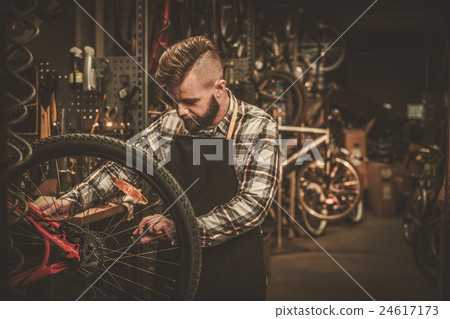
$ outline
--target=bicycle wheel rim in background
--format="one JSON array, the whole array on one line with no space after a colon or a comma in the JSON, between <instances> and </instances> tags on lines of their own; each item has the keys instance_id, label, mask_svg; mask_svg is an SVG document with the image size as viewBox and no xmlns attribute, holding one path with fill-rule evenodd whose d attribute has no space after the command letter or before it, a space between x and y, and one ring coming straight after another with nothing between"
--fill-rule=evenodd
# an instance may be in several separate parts
<instances>
[{"instance_id":1,"label":"bicycle wheel rim in background","mask_svg":"<svg viewBox=\"0 0 450 319\"><path fill-rule=\"evenodd\" d=\"M156 296L148 292L149 287L145 288L138 282L133 285L146 292L142 294L157 299L173 299L178 300L193 299L198 283L201 265L201 252L199 235L193 210L186 196L182 195L182 191L174 179L165 169L153 166L153 175L143 174L133 166L133 173L137 174L159 197L163 203L163 207L169 207L168 213L173 220L175 225L179 250L176 254L176 261L180 265L172 267L171 273L175 275L175 281L165 285L164 289L171 292ZM107 137L84 134L70 134L45 139L33 144L34 154L32 159L25 167L21 167L10 173L10 182L14 181L16 177L46 161L52 161L56 158L72 156L99 158L117 163L125 167L126 163L126 146L124 142ZM88 282L83 282L80 291L92 284L94 278L90 278ZM150 276L149 272L144 272L142 267L138 277ZM171 267L154 266L162 272L167 270ZM155 246L167 245L167 241L160 240ZM132 219L134 227L140 220L140 216ZM153 275L152 283L158 282L159 276ZM146 161L144 160L142 172L147 170ZM130 229L125 233L128 237L134 229ZM90 300L89 298L92 294L87 293L84 298ZM126 299L137 299L132 297L130 292ZM129 243L131 239L127 238L123 241ZM115 264L108 272L114 271ZM109 292L104 294L111 297ZM133 149L134 155L137 149ZM121 223L123 218L119 216ZM118 236L114 235L114 239Z\"/></svg>"},{"instance_id":2,"label":"bicycle wheel rim in background","mask_svg":"<svg viewBox=\"0 0 450 319\"><path fill-rule=\"evenodd\" d=\"M325 185L321 180L313 182L311 175L317 172L316 176L320 179L326 176L324 166L318 164L318 162L309 162L302 167L299 172L299 180L297 184L300 204L305 211L317 218L325 220L338 220L344 218L356 208L361 198L362 192L362 185L360 177L355 167L347 160L336 156L332 162L333 166L331 171L335 170L341 170L340 175L343 176L348 176L342 182L344 187L349 187L349 190L345 189L342 191L351 194L345 197L349 200L341 200L342 203L345 203L346 208L338 211L334 208L335 204L331 207L325 206L325 199L313 202L313 198L309 197L310 194L304 191L306 185L310 182L317 183L322 189ZM333 208L333 211L322 212L321 211L329 208Z\"/></svg>"},{"instance_id":3,"label":"bicycle wheel rim in background","mask_svg":"<svg viewBox=\"0 0 450 319\"><path fill-rule=\"evenodd\" d=\"M289 73L281 71L267 71L264 75L261 81L257 84L257 89L259 96L258 101L258 105L271 114L275 111L276 106L274 103L286 101L286 115L287 125L299 125L302 120L303 113L306 102L306 94L301 81L297 81L297 78ZM283 82L280 88L274 87L279 82ZM282 93L285 92L284 97L279 98Z\"/></svg>"},{"instance_id":4,"label":"bicycle wheel rim in background","mask_svg":"<svg viewBox=\"0 0 450 319\"><path fill-rule=\"evenodd\" d=\"M363 199L361 198L355 209L348 215L348 219L351 223L356 224L360 223L362 221L364 213Z\"/></svg>"},{"instance_id":5,"label":"bicycle wheel rim in background","mask_svg":"<svg viewBox=\"0 0 450 319\"><path fill-rule=\"evenodd\" d=\"M335 27L323 24L319 24L317 28L313 30L307 30L304 34L299 45L300 47L300 54L308 65L310 65L319 58L322 53L326 50L324 57L319 62L321 66L321 70L327 72L337 69L344 61L346 53L346 46L342 39L338 40L341 34Z\"/></svg>"},{"instance_id":6,"label":"bicycle wheel rim in background","mask_svg":"<svg viewBox=\"0 0 450 319\"><path fill-rule=\"evenodd\" d=\"M426 278L435 283L438 283L440 268L440 246L441 234L442 220L440 216L431 218L424 222L418 231L413 244L413 253L415 261L419 269Z\"/></svg>"},{"instance_id":7,"label":"bicycle wheel rim in background","mask_svg":"<svg viewBox=\"0 0 450 319\"><path fill-rule=\"evenodd\" d=\"M428 197L426 190L422 187L418 186L414 192L413 197L408 205L406 210L406 214L403 220L404 236L406 240L409 244L413 243L419 229L427 207Z\"/></svg>"},{"instance_id":8,"label":"bicycle wheel rim in background","mask_svg":"<svg viewBox=\"0 0 450 319\"><path fill-rule=\"evenodd\" d=\"M328 222L324 219L320 219L310 214L305 210L300 202L300 195L298 187L296 197L297 201L296 205L297 211L296 218L300 224L304 227L304 230L312 236L317 237L322 235L325 233L326 227ZM316 193L319 197L324 194L321 194L321 189L315 185L310 186L315 189ZM297 180L299 175L297 171Z\"/></svg>"}]
</instances>

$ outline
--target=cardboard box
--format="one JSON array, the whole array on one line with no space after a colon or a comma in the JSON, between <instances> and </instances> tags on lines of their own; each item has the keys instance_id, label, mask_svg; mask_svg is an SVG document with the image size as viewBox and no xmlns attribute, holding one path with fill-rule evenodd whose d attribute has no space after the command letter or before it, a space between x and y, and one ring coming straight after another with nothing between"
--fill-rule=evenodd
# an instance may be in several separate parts
<instances>
[{"instance_id":1,"label":"cardboard box","mask_svg":"<svg viewBox=\"0 0 450 319\"><path fill-rule=\"evenodd\" d=\"M371 161L367 163L368 192L368 209L374 213L377 217L394 217L396 214L396 200L395 191L394 172L394 168L392 164Z\"/></svg>"},{"instance_id":2,"label":"cardboard box","mask_svg":"<svg viewBox=\"0 0 450 319\"><path fill-rule=\"evenodd\" d=\"M368 133L374 124L376 119L372 119L361 128L355 129L344 129L345 139L345 148L353 154L363 159L365 159L367 155L366 137ZM352 159L352 162L358 170L363 184L364 189L368 189L367 166L364 160Z\"/></svg>"}]
</instances>

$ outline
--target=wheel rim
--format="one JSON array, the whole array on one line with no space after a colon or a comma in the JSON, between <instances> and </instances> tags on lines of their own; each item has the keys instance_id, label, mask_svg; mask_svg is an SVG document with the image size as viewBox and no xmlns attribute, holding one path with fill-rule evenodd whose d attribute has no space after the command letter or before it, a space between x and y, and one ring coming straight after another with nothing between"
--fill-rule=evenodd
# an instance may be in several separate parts
<instances>
[{"instance_id":1,"label":"wheel rim","mask_svg":"<svg viewBox=\"0 0 450 319\"><path fill-rule=\"evenodd\" d=\"M310 234L314 236L318 236L322 235L325 231L327 225L327 221L323 219L320 219L310 214L307 210L306 211L300 203L297 208L302 212L303 222L307 230ZM310 194L314 194L315 200L319 202L324 199L324 195L322 190L320 186L316 184L310 184L308 186ZM328 214L325 210L323 214Z\"/></svg>"},{"instance_id":2,"label":"wheel rim","mask_svg":"<svg viewBox=\"0 0 450 319\"><path fill-rule=\"evenodd\" d=\"M413 242L419 228L426 209L426 202L427 194L423 188L420 187L415 190L414 196L410 204L407 209L405 218L403 219L404 235L406 239L409 243Z\"/></svg>"},{"instance_id":3,"label":"wheel rim","mask_svg":"<svg viewBox=\"0 0 450 319\"><path fill-rule=\"evenodd\" d=\"M363 217L363 202L361 198L356 208L348 215L349 220L353 223L360 223Z\"/></svg>"},{"instance_id":4,"label":"wheel rim","mask_svg":"<svg viewBox=\"0 0 450 319\"><path fill-rule=\"evenodd\" d=\"M125 198L129 203L115 205L109 204L113 209L105 209L106 213L100 213L100 205L106 205L106 201L99 202L91 210L75 209L71 212L73 217L66 218L56 215L54 220L61 220L62 230L69 243L80 245L80 263L66 260L57 247L52 247L49 265L55 260L70 263L70 267L59 274L28 285L24 288L29 299L39 299L43 293L42 288L53 287L44 298L59 299L58 292L66 284L70 285L75 291L60 298L71 299L79 297L87 287L91 287L81 299L88 300L146 300L193 299L198 281L197 277L186 279L186 270L190 272L193 264L190 255L194 249L185 240L187 231L174 210L179 208L170 207L172 200L165 194L164 187L155 184L155 180L133 169L132 174L138 174L141 179L137 186L147 202L140 201L118 190L115 199L119 200ZM49 155L37 153L38 160L34 160L29 169L12 174L10 189L19 194L28 202L32 202L38 207L64 193L73 186L80 183L105 163L114 164L112 156L95 156L78 155L75 150L71 155L49 159ZM12 247L18 251L10 264L11 276L42 263L42 235L23 218L10 227L9 237ZM144 215L165 212L164 216L173 220L178 240L173 244L162 236L157 237L147 244L137 242L130 248L136 238L131 235ZM123 161L114 161L119 170L114 173L121 178L124 171L132 171L123 165ZM20 254L26 259L24 265L17 267ZM40 287L39 295L34 294L35 287ZM125 204L130 210L123 210ZM96 281L104 271L104 276ZM33 215L33 220L39 220Z\"/></svg>"},{"instance_id":5,"label":"wheel rim","mask_svg":"<svg viewBox=\"0 0 450 319\"><path fill-rule=\"evenodd\" d=\"M319 61L321 64L321 70L326 72L333 71L341 65L345 58L346 49L345 44L341 41L334 42L340 37L340 32L335 28L331 26L321 24L313 31L306 31L300 43L300 52L306 63L311 64L316 61L326 49L326 55Z\"/></svg>"},{"instance_id":6,"label":"wheel rim","mask_svg":"<svg viewBox=\"0 0 450 319\"><path fill-rule=\"evenodd\" d=\"M299 199L302 206L307 212L317 218L327 220L336 220L341 219L346 216L355 209L361 198L361 182L358 174L355 168L346 160L336 156L332 166L331 173L333 176L327 177L325 173L325 167L316 162L312 162L307 165L300 171L299 190ZM317 184L323 191L324 197L318 201L311 197L307 190L309 184Z\"/></svg>"},{"instance_id":7,"label":"wheel rim","mask_svg":"<svg viewBox=\"0 0 450 319\"><path fill-rule=\"evenodd\" d=\"M257 87L259 96L258 103L262 108L272 115L276 107L275 108L274 102L285 108L286 116L286 123L283 124L295 125L300 123L305 102L305 93L296 80L297 79L288 73L273 71L271 71L266 73L263 79L258 83ZM282 96L281 96L284 92L286 93Z\"/></svg>"},{"instance_id":8,"label":"wheel rim","mask_svg":"<svg viewBox=\"0 0 450 319\"><path fill-rule=\"evenodd\" d=\"M425 223L418 232L417 237L414 243L414 255L416 263L423 274L429 279L434 282L437 282L439 277L440 251L441 227L442 227L441 218L434 218Z\"/></svg>"}]
</instances>

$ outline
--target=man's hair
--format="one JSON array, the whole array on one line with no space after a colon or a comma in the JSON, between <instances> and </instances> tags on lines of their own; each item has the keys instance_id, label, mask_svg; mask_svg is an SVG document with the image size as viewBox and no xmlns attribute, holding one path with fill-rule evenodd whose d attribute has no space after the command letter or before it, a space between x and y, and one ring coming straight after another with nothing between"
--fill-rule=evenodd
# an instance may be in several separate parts
<instances>
[{"instance_id":1,"label":"man's hair","mask_svg":"<svg viewBox=\"0 0 450 319\"><path fill-rule=\"evenodd\" d=\"M194 36L178 42L167 49L162 55L160 59L156 74L156 79L161 85L169 88L180 85L189 71L198 73L204 81L204 85L208 87L212 86L217 79L222 78L223 72L223 67L218 48L211 40L204 36Z\"/></svg>"}]
</instances>

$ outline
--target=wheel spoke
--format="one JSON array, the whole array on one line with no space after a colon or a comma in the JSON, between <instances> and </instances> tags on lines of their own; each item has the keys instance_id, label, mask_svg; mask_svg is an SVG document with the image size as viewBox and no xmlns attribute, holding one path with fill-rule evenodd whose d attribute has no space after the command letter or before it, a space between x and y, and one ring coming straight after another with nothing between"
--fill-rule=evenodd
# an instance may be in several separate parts
<instances>
[{"instance_id":1,"label":"wheel spoke","mask_svg":"<svg viewBox=\"0 0 450 319\"><path fill-rule=\"evenodd\" d=\"M77 281L82 285L99 280L84 299L123 299L127 300L192 298L199 279L199 271L192 268L201 263L198 237L195 232L195 215L181 189L177 184L173 184L167 172L156 167L154 174L148 175L131 166L126 165L126 144L108 137L86 134L67 135L44 139L33 145L33 160L11 172L8 187L15 198L10 201L18 207L9 211L8 221L12 221L8 231L11 255L8 268L21 271L42 263L46 254L44 237L34 225L39 225L54 235L64 235L68 243L79 245L80 261L71 263L70 268L64 271L61 276L70 281ZM170 218L178 228L169 234L149 234L150 243L134 242L137 237L131 235L138 227L140 217L158 213L170 206ZM139 203L138 198L126 190L109 180L109 176L115 176L133 186L147 200L145 205L137 204L132 200L129 212L103 210L98 203L102 204L131 197ZM43 219L37 214L33 214L33 208L41 210L46 206L52 207L61 206L59 200L73 194L80 205L89 208L72 210L68 219L63 209L56 210L52 217ZM42 284L43 292L24 288L29 299L52 298L55 294L47 294L47 284ZM50 264L59 263L65 260L58 247L50 242ZM26 218L19 218L22 207L30 208ZM177 246L170 246L171 234L176 234ZM58 281L54 281L56 292L65 287ZM236 32L231 25L222 30L229 34ZM85 222L80 224L74 217L75 214ZM172 207L174 200L181 201ZM231 18L226 11L225 19ZM100 181L94 178L106 179Z\"/></svg>"},{"instance_id":2,"label":"wheel spoke","mask_svg":"<svg viewBox=\"0 0 450 319\"><path fill-rule=\"evenodd\" d=\"M126 253L121 258L122 260L128 258L136 258L136 257L147 260L158 262L165 263L176 266L180 266L180 264L178 263L173 262L156 258L146 257L138 254L134 254ZM121 251L120 251L112 249L106 249L109 251L120 254L123 252ZM114 258L107 257L110 260Z\"/></svg>"},{"instance_id":3,"label":"wheel spoke","mask_svg":"<svg viewBox=\"0 0 450 319\"><path fill-rule=\"evenodd\" d=\"M170 278L156 273L143 268L138 267L132 264L128 263L125 262L120 259L117 259L109 258L108 261L114 261L116 262L132 268L138 270L152 275L169 281L174 283L175 281L175 279L174 278Z\"/></svg>"},{"instance_id":4,"label":"wheel spoke","mask_svg":"<svg viewBox=\"0 0 450 319\"><path fill-rule=\"evenodd\" d=\"M152 288L147 287L143 285L133 281L110 271L111 275L125 281L133 284L140 287L152 292L154 292L163 296L167 298L170 298L170 296Z\"/></svg>"}]
</instances>

